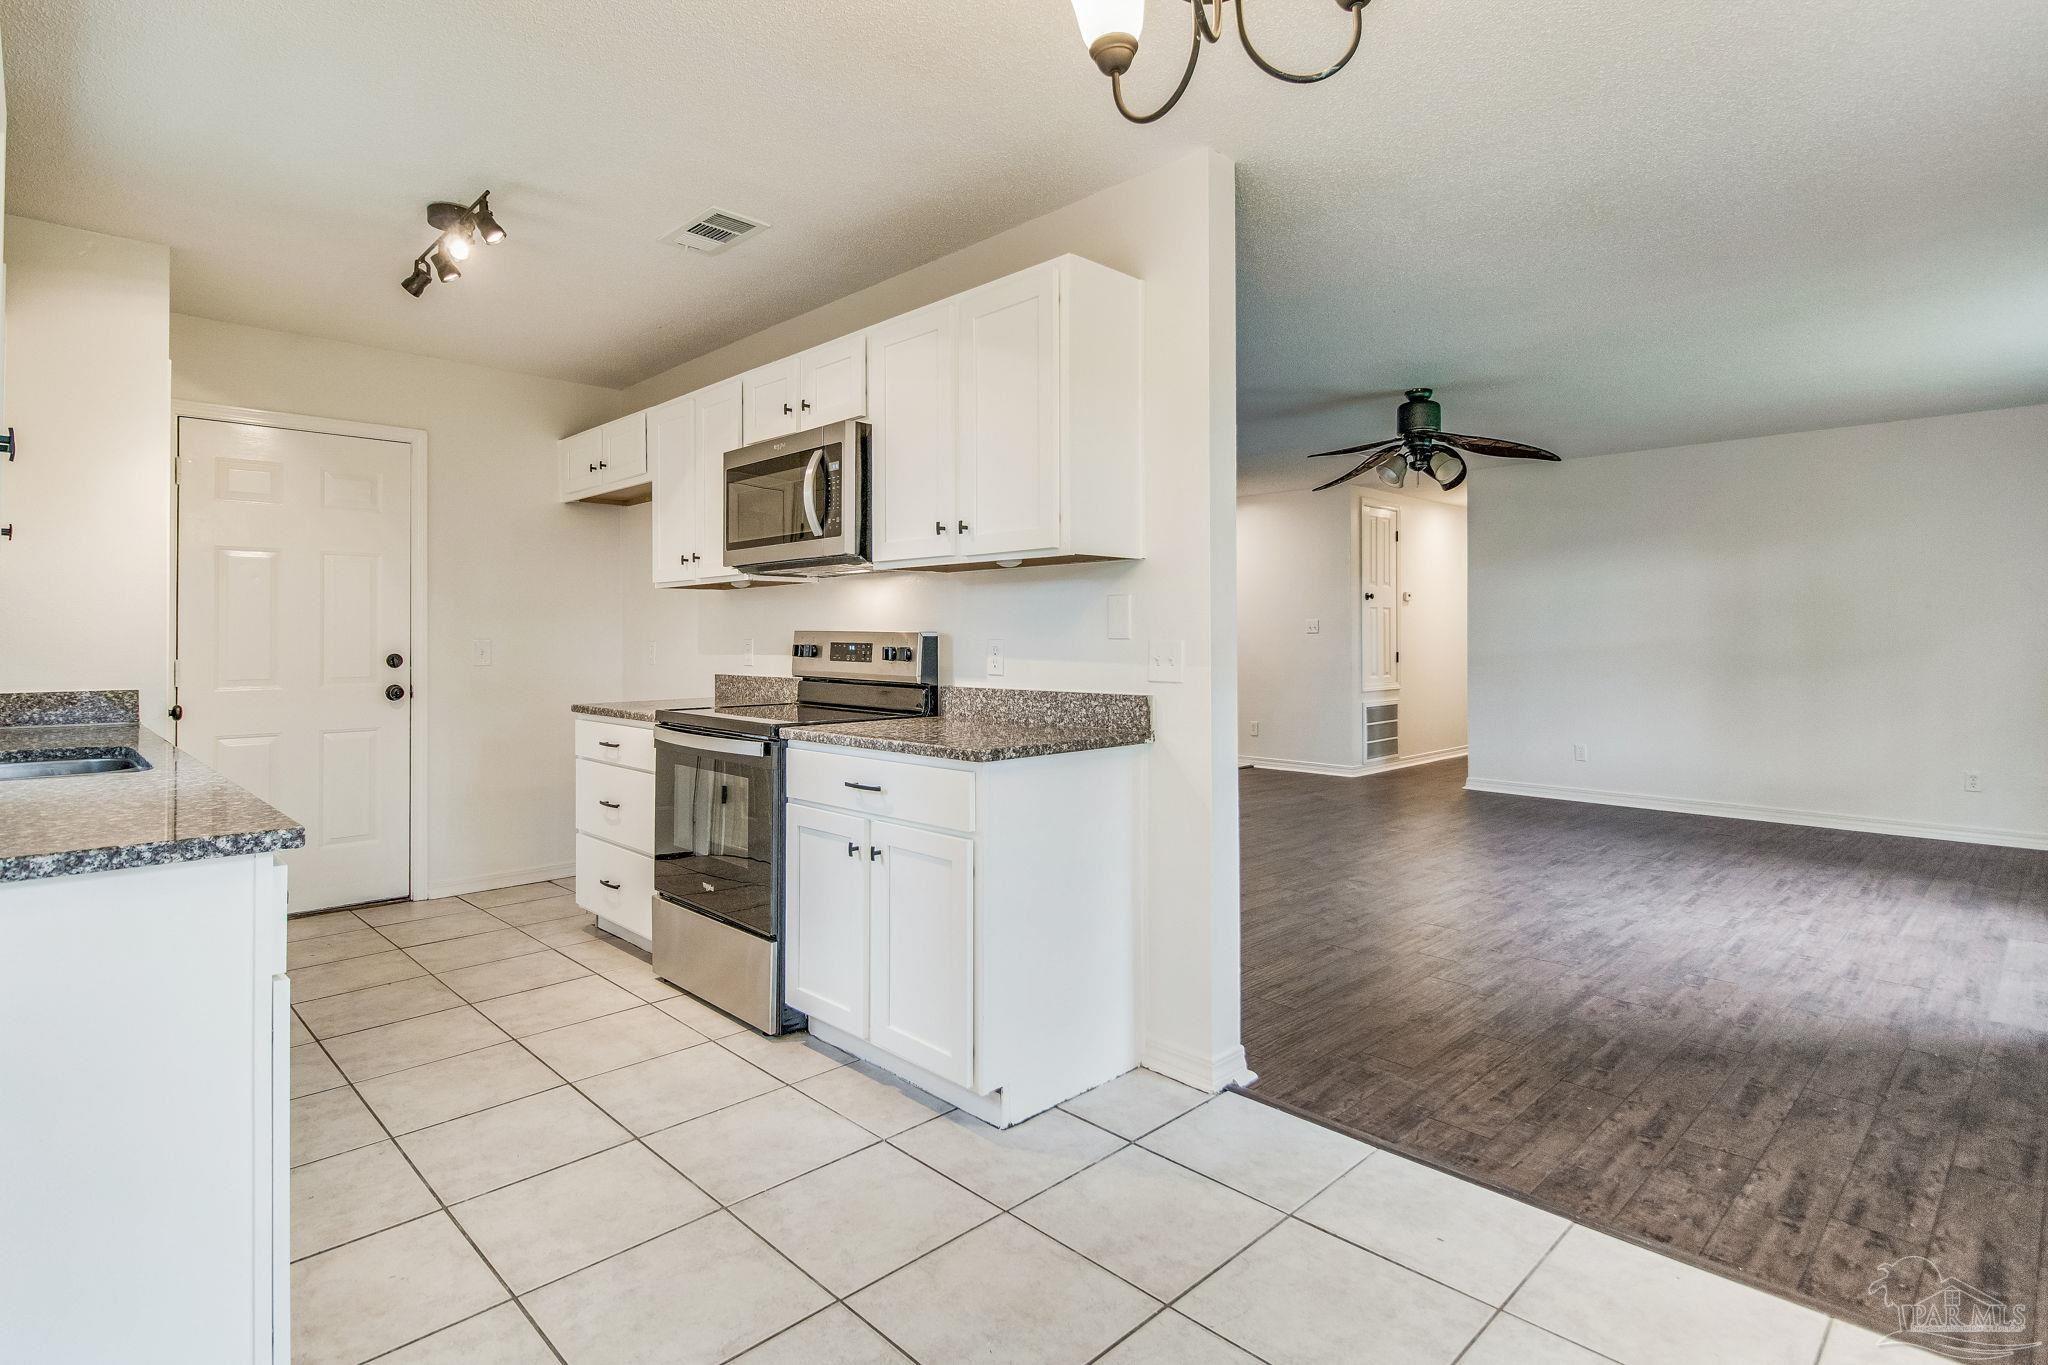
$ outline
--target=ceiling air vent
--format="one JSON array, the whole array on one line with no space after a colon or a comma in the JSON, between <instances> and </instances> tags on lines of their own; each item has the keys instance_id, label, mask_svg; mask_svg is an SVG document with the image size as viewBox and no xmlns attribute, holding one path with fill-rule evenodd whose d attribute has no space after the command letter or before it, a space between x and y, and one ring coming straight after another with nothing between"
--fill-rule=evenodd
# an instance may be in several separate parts
<instances>
[{"instance_id":1,"label":"ceiling air vent","mask_svg":"<svg viewBox=\"0 0 2048 1365\"><path fill-rule=\"evenodd\" d=\"M672 244L711 254L719 253L766 228L767 224L719 209L710 209L690 223L666 236L663 240Z\"/></svg>"}]
</instances>

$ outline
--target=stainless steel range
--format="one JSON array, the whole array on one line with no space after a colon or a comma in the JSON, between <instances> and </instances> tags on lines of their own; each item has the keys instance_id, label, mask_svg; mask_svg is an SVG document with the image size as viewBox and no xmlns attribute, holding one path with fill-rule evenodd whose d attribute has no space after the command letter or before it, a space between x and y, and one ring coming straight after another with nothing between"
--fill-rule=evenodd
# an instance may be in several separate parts
<instances>
[{"instance_id":1,"label":"stainless steel range","mask_svg":"<svg viewBox=\"0 0 2048 1365\"><path fill-rule=\"evenodd\" d=\"M844 724L933 714L938 673L938 636L932 633L797 632L791 649L798 694L793 702L666 710L656 713L656 843L653 966L660 977L763 1033L775 1034L802 1023L803 1016L782 1004L786 740L807 726Z\"/></svg>"}]
</instances>

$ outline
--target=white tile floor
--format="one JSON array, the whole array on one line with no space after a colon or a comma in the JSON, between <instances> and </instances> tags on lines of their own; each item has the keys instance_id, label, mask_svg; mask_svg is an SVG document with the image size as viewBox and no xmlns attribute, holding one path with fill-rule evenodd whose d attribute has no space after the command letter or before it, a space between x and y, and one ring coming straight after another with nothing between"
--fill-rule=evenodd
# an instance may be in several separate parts
<instances>
[{"instance_id":1,"label":"white tile floor","mask_svg":"<svg viewBox=\"0 0 2048 1365\"><path fill-rule=\"evenodd\" d=\"M810 1365L1090 1362L1129 1365L1386 1361L1402 1365L1900 1365L1935 1358L1878 1346L1873 1334L1625 1243L1232 1094L1212 1097L1139 1071L1003 1133L809 1039L764 1040L657 981L644 955L600 934L557 883L294 921L293 1348L298 1365L605 1365L609 1362Z\"/></svg>"}]
</instances>

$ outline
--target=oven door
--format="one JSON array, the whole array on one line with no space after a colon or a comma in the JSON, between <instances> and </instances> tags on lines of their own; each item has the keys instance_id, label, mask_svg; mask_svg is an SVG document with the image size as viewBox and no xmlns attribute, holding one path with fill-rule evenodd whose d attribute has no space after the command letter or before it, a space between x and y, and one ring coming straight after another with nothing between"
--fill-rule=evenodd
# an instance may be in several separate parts
<instances>
[{"instance_id":1,"label":"oven door","mask_svg":"<svg viewBox=\"0 0 2048 1365\"><path fill-rule=\"evenodd\" d=\"M848 421L735 450L725 455L724 497L725 553L728 566L764 572L842 572L867 567L865 424Z\"/></svg>"},{"instance_id":2,"label":"oven door","mask_svg":"<svg viewBox=\"0 0 2048 1365\"><path fill-rule=\"evenodd\" d=\"M781 746L761 740L656 728L655 892L661 898L764 940L776 940L780 932Z\"/></svg>"}]
</instances>

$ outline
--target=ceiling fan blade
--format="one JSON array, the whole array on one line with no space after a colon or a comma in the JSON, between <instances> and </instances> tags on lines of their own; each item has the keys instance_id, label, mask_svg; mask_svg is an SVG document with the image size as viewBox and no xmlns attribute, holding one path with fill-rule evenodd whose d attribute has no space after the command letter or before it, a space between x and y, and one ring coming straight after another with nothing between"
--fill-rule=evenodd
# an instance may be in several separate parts
<instances>
[{"instance_id":1,"label":"ceiling fan blade","mask_svg":"<svg viewBox=\"0 0 2048 1365\"><path fill-rule=\"evenodd\" d=\"M1394 454L1390 451L1379 451L1372 455L1345 474L1337 478L1316 487L1313 491L1324 491L1349 481L1387 462Z\"/></svg>"},{"instance_id":2,"label":"ceiling fan blade","mask_svg":"<svg viewBox=\"0 0 2048 1365\"><path fill-rule=\"evenodd\" d=\"M1469 452L1507 458L1537 459L1556 462L1562 459L1557 454L1540 448L1498 438L1469 436L1446 432L1435 434L1435 439L1458 446Z\"/></svg>"},{"instance_id":3,"label":"ceiling fan blade","mask_svg":"<svg viewBox=\"0 0 2048 1365\"><path fill-rule=\"evenodd\" d=\"M1367 453L1376 453L1403 445L1403 438L1396 437L1390 439L1316 453L1306 458L1316 458Z\"/></svg>"}]
</instances>

